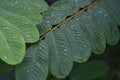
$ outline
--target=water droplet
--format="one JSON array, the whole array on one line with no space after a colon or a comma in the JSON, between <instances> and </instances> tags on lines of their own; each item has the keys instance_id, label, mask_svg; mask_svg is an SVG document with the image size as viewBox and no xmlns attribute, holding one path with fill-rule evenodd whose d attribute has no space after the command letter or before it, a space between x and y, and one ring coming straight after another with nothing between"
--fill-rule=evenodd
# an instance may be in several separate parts
<instances>
[{"instance_id":1,"label":"water droplet","mask_svg":"<svg viewBox=\"0 0 120 80\"><path fill-rule=\"evenodd\" d=\"M29 67L30 65L31 64L26 65Z\"/></svg>"},{"instance_id":2,"label":"water droplet","mask_svg":"<svg viewBox=\"0 0 120 80\"><path fill-rule=\"evenodd\" d=\"M19 1L15 1L15 4L19 3L17 2Z\"/></svg>"},{"instance_id":3,"label":"water droplet","mask_svg":"<svg viewBox=\"0 0 120 80\"><path fill-rule=\"evenodd\" d=\"M74 29L74 27L69 27L72 29Z\"/></svg>"},{"instance_id":4,"label":"water droplet","mask_svg":"<svg viewBox=\"0 0 120 80\"><path fill-rule=\"evenodd\" d=\"M74 0L76 2L79 0Z\"/></svg>"},{"instance_id":5,"label":"water droplet","mask_svg":"<svg viewBox=\"0 0 120 80\"><path fill-rule=\"evenodd\" d=\"M63 59L63 62L65 62L67 61Z\"/></svg>"},{"instance_id":6,"label":"water droplet","mask_svg":"<svg viewBox=\"0 0 120 80\"><path fill-rule=\"evenodd\" d=\"M44 60L46 58L43 56L40 57Z\"/></svg>"},{"instance_id":7,"label":"water droplet","mask_svg":"<svg viewBox=\"0 0 120 80\"><path fill-rule=\"evenodd\" d=\"M31 8L27 8L30 10L31 10Z\"/></svg>"},{"instance_id":8,"label":"water droplet","mask_svg":"<svg viewBox=\"0 0 120 80\"><path fill-rule=\"evenodd\" d=\"M22 17L18 16L16 17L19 19Z\"/></svg>"},{"instance_id":9,"label":"water droplet","mask_svg":"<svg viewBox=\"0 0 120 80\"><path fill-rule=\"evenodd\" d=\"M73 34L73 36L76 36L76 34Z\"/></svg>"},{"instance_id":10,"label":"water droplet","mask_svg":"<svg viewBox=\"0 0 120 80\"><path fill-rule=\"evenodd\" d=\"M78 30L77 33L80 33Z\"/></svg>"},{"instance_id":11,"label":"water droplet","mask_svg":"<svg viewBox=\"0 0 120 80\"><path fill-rule=\"evenodd\" d=\"M11 4L12 7L14 4Z\"/></svg>"},{"instance_id":12,"label":"water droplet","mask_svg":"<svg viewBox=\"0 0 120 80\"><path fill-rule=\"evenodd\" d=\"M101 13L100 14L104 12L101 10L97 13Z\"/></svg>"},{"instance_id":13,"label":"water droplet","mask_svg":"<svg viewBox=\"0 0 120 80\"><path fill-rule=\"evenodd\" d=\"M76 18L77 22L79 19L80 18Z\"/></svg>"},{"instance_id":14,"label":"water droplet","mask_svg":"<svg viewBox=\"0 0 120 80\"><path fill-rule=\"evenodd\" d=\"M67 52L62 55L66 56L69 55L67 53Z\"/></svg>"},{"instance_id":15,"label":"water droplet","mask_svg":"<svg viewBox=\"0 0 120 80\"><path fill-rule=\"evenodd\" d=\"M26 7L23 7L24 10Z\"/></svg>"},{"instance_id":16,"label":"water droplet","mask_svg":"<svg viewBox=\"0 0 120 80\"><path fill-rule=\"evenodd\" d=\"M67 52L66 48L64 51Z\"/></svg>"},{"instance_id":17,"label":"water droplet","mask_svg":"<svg viewBox=\"0 0 120 80\"><path fill-rule=\"evenodd\" d=\"M4 56L4 60L5 59L8 57Z\"/></svg>"},{"instance_id":18,"label":"water droplet","mask_svg":"<svg viewBox=\"0 0 120 80\"><path fill-rule=\"evenodd\" d=\"M44 71L46 70L42 69L43 72L46 72Z\"/></svg>"},{"instance_id":19,"label":"water droplet","mask_svg":"<svg viewBox=\"0 0 120 80\"><path fill-rule=\"evenodd\" d=\"M27 1L23 2L26 3L27 3Z\"/></svg>"},{"instance_id":20,"label":"water droplet","mask_svg":"<svg viewBox=\"0 0 120 80\"><path fill-rule=\"evenodd\" d=\"M29 72L27 69L27 74Z\"/></svg>"},{"instance_id":21,"label":"water droplet","mask_svg":"<svg viewBox=\"0 0 120 80\"><path fill-rule=\"evenodd\" d=\"M15 31L12 30L9 32L13 33Z\"/></svg>"},{"instance_id":22,"label":"water droplet","mask_svg":"<svg viewBox=\"0 0 120 80\"><path fill-rule=\"evenodd\" d=\"M77 39L74 41L78 42L80 40Z\"/></svg>"},{"instance_id":23,"label":"water droplet","mask_svg":"<svg viewBox=\"0 0 120 80\"><path fill-rule=\"evenodd\" d=\"M40 66L40 64L39 63L35 63L36 66Z\"/></svg>"},{"instance_id":24,"label":"water droplet","mask_svg":"<svg viewBox=\"0 0 120 80\"><path fill-rule=\"evenodd\" d=\"M85 44L84 47L87 47Z\"/></svg>"},{"instance_id":25,"label":"water droplet","mask_svg":"<svg viewBox=\"0 0 120 80\"><path fill-rule=\"evenodd\" d=\"M47 21L47 23L50 23L50 21Z\"/></svg>"},{"instance_id":26,"label":"water droplet","mask_svg":"<svg viewBox=\"0 0 120 80\"><path fill-rule=\"evenodd\" d=\"M16 37L12 37L15 39L16 39Z\"/></svg>"},{"instance_id":27,"label":"water droplet","mask_svg":"<svg viewBox=\"0 0 120 80\"><path fill-rule=\"evenodd\" d=\"M81 35L77 34L78 37Z\"/></svg>"},{"instance_id":28,"label":"water droplet","mask_svg":"<svg viewBox=\"0 0 120 80\"><path fill-rule=\"evenodd\" d=\"M75 55L74 58L76 59L80 59L82 58L78 56L80 55Z\"/></svg>"},{"instance_id":29,"label":"water droplet","mask_svg":"<svg viewBox=\"0 0 120 80\"><path fill-rule=\"evenodd\" d=\"M28 35L26 35L26 37L31 37Z\"/></svg>"},{"instance_id":30,"label":"water droplet","mask_svg":"<svg viewBox=\"0 0 120 80\"><path fill-rule=\"evenodd\" d=\"M43 47L39 47L40 51L42 48ZM40 52L40 54L41 54L41 53Z\"/></svg>"},{"instance_id":31,"label":"water droplet","mask_svg":"<svg viewBox=\"0 0 120 80\"><path fill-rule=\"evenodd\" d=\"M1 7L2 6L5 4L1 3Z\"/></svg>"},{"instance_id":32,"label":"water droplet","mask_svg":"<svg viewBox=\"0 0 120 80\"><path fill-rule=\"evenodd\" d=\"M14 14L13 16L15 16Z\"/></svg>"}]
</instances>

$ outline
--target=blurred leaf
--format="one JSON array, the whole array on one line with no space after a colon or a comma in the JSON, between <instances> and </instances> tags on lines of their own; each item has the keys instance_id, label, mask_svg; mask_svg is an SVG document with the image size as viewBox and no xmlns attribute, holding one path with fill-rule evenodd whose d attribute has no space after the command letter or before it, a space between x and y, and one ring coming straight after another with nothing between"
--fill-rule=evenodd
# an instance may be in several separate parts
<instances>
[{"instance_id":1,"label":"blurred leaf","mask_svg":"<svg viewBox=\"0 0 120 80\"><path fill-rule=\"evenodd\" d=\"M0 80L15 80L14 71L12 70L10 70L4 73L0 74Z\"/></svg>"},{"instance_id":2,"label":"blurred leaf","mask_svg":"<svg viewBox=\"0 0 120 80\"><path fill-rule=\"evenodd\" d=\"M10 65L9 65L0 60L0 74L3 74L1 73L6 72L13 69L15 67Z\"/></svg>"},{"instance_id":3,"label":"blurred leaf","mask_svg":"<svg viewBox=\"0 0 120 80\"><path fill-rule=\"evenodd\" d=\"M102 61L93 60L89 61L85 63L81 64L77 63L75 64L71 73L69 77L70 79L71 80L91 80L100 78L106 75L109 69L109 66L103 61Z\"/></svg>"}]
</instances>

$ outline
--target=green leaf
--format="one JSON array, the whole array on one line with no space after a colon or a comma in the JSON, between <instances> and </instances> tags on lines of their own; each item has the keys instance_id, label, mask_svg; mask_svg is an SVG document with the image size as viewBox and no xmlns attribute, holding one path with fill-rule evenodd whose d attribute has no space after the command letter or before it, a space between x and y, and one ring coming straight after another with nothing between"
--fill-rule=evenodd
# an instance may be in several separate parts
<instances>
[{"instance_id":1,"label":"green leaf","mask_svg":"<svg viewBox=\"0 0 120 80\"><path fill-rule=\"evenodd\" d=\"M92 80L100 78L106 75L109 69L109 66L103 61L91 60L91 61L84 63L81 64L77 63L75 64L71 73L69 76L70 80Z\"/></svg>"},{"instance_id":2,"label":"green leaf","mask_svg":"<svg viewBox=\"0 0 120 80\"><path fill-rule=\"evenodd\" d=\"M24 57L25 53L25 42L23 36L18 32L11 28L10 29L10 25L9 27L3 26L1 27L0 25L0 59L1 59L7 63L10 64L14 65L20 63ZM0 18L0 22L1 24L1 20Z\"/></svg>"},{"instance_id":3,"label":"green leaf","mask_svg":"<svg viewBox=\"0 0 120 80\"><path fill-rule=\"evenodd\" d=\"M39 42L41 43L34 44L34 45L29 47L27 50L27 52L25 58L21 64L16 67L16 72L15 70L16 75L16 79L19 80L46 80L48 73L49 58L48 49L44 41Z\"/></svg>"},{"instance_id":4,"label":"green leaf","mask_svg":"<svg viewBox=\"0 0 120 80\"><path fill-rule=\"evenodd\" d=\"M71 71L73 60L77 62L83 62L87 61L91 54L91 52L98 54L100 54L104 52L106 46L106 42L107 43L111 45L114 45L118 43L120 35L119 34L119 30L117 26L119 25L120 27L120 18L119 14L120 10L119 0L101 0L95 4L91 4L95 1L99 1L100 0L95 0L91 3L89 3L93 0L83 0L85 1L79 0L59 0L51 6L45 15L43 21L39 26L40 33L43 34L42 37L43 35L42 39L45 35L45 39L48 45L49 50L50 64L50 72L55 76L59 78L65 78L69 73ZM87 12L85 8L92 6L92 7L87 9ZM80 13L78 16L79 11L81 11ZM85 9L83 12L82 11L84 9ZM75 15L76 13L77 15L77 16Z\"/></svg>"},{"instance_id":5,"label":"green leaf","mask_svg":"<svg viewBox=\"0 0 120 80\"><path fill-rule=\"evenodd\" d=\"M38 9L39 7L37 8L33 6L30 2L30 0L4 0L0 2L1 6L0 7L1 14L0 12L1 18L2 18L10 25L17 27L17 29L15 28L17 31L21 33L24 37L26 42L30 43L35 42L39 39L39 35L37 30L35 26L37 24L40 22L41 22L42 18L43 17L39 14L41 13L39 12L43 12L44 8L42 11L39 10L41 9ZM45 6L46 8L46 5Z\"/></svg>"},{"instance_id":6,"label":"green leaf","mask_svg":"<svg viewBox=\"0 0 120 80\"><path fill-rule=\"evenodd\" d=\"M69 76L69 74L72 69L73 63L73 59L72 55L73 56L70 49L68 48L70 47L66 40L64 35L62 34L61 30L59 31L55 30L58 32L54 33L56 34L52 33L48 35L50 36L46 37L46 43L48 44L49 52L50 67L50 69L51 73L57 77L58 78L65 78L68 74Z\"/></svg>"},{"instance_id":7,"label":"green leaf","mask_svg":"<svg viewBox=\"0 0 120 80\"><path fill-rule=\"evenodd\" d=\"M0 59L6 62L6 63L14 65L19 63L23 60L25 53L25 43L31 43L35 42L39 40L39 33L37 28L36 27L37 24L41 22L42 18L42 15L40 13L47 9L48 7L45 1L40 1L43 3L37 2L41 4L39 5L42 5L42 9L40 6L34 6L31 2L30 0L0 0Z\"/></svg>"},{"instance_id":8,"label":"green leaf","mask_svg":"<svg viewBox=\"0 0 120 80\"><path fill-rule=\"evenodd\" d=\"M42 18L42 15L39 13L43 12L48 9L48 6L44 0L38 0L40 1L36 0L33 1L29 0L1 0L0 2L0 6L1 8L6 10L10 12L14 12L13 13L21 16L26 18L27 19L32 23L34 23L34 25L39 24L37 23L41 22ZM39 4L39 6L34 4L37 4L35 3Z\"/></svg>"},{"instance_id":9,"label":"green leaf","mask_svg":"<svg viewBox=\"0 0 120 80\"><path fill-rule=\"evenodd\" d=\"M47 3L46 4L45 0L28 0L30 4L31 4L36 8L42 13L48 9L49 7Z\"/></svg>"},{"instance_id":10,"label":"green leaf","mask_svg":"<svg viewBox=\"0 0 120 80\"><path fill-rule=\"evenodd\" d=\"M15 30L21 34L21 36L23 36L26 42L29 43L36 42L39 38L39 33L36 27L34 26L36 25L34 25L25 18L17 14L15 14L4 9L0 9L1 13L0 11L0 20L2 25L0 27L8 27L14 30ZM10 35L13 36L13 34Z\"/></svg>"}]
</instances>

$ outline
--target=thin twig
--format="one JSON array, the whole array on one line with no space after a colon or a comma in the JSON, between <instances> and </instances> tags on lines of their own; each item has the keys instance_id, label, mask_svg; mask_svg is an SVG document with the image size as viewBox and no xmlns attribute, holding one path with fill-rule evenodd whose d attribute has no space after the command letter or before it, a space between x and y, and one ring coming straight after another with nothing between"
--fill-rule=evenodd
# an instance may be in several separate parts
<instances>
[{"instance_id":1,"label":"thin twig","mask_svg":"<svg viewBox=\"0 0 120 80\"><path fill-rule=\"evenodd\" d=\"M51 32L57 28L59 28L59 27L67 22L76 16L80 14L93 6L94 4L99 2L101 0L94 0L91 2L83 8L79 8L81 9L76 12L72 14L72 15L65 19L60 22L60 23L53 27L49 29L48 28L48 32L47 30L43 35L40 36L40 40L44 39L47 34Z\"/></svg>"}]
</instances>

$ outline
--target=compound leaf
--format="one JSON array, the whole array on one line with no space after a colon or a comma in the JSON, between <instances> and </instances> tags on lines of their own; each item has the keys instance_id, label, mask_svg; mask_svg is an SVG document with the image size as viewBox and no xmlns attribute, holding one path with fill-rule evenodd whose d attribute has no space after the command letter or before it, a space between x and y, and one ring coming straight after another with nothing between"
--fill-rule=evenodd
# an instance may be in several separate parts
<instances>
[{"instance_id":1,"label":"compound leaf","mask_svg":"<svg viewBox=\"0 0 120 80\"><path fill-rule=\"evenodd\" d=\"M13 29L9 28L11 27L4 27L6 26L1 27L0 25L0 59L1 59L7 63L10 64L14 65L20 63L22 60L24 56L25 52L25 42L23 36L18 32ZM0 21L1 23L1 19ZM11 35L12 33L12 37Z\"/></svg>"},{"instance_id":2,"label":"compound leaf","mask_svg":"<svg viewBox=\"0 0 120 80\"><path fill-rule=\"evenodd\" d=\"M37 24L41 22L42 18L42 15L40 13L47 9L47 4L45 5L42 4L45 3L44 1L41 2L43 3L39 5L43 5L44 8L43 10L36 6L35 8L32 3L31 5L30 0L0 0L0 59L1 59L7 63L10 64L14 65L19 63L23 60L25 53L25 43L31 43L35 42L39 40L39 33L37 28L36 27Z\"/></svg>"},{"instance_id":3,"label":"compound leaf","mask_svg":"<svg viewBox=\"0 0 120 80\"><path fill-rule=\"evenodd\" d=\"M72 0L60 0L56 2L49 8L49 9L45 15L43 21L38 27L42 35L41 38L42 40L45 36L45 40L48 45L49 50L50 66L50 72L55 76L59 78L65 78L69 73L71 71L73 60L79 62L83 62L87 61L91 54L91 52L95 53L96 54L100 54L104 52L106 46L106 42L107 43L111 45L116 45L119 40L119 33L118 24L120 27L120 18L119 14L120 10L120 4L119 6L120 1L118 0ZM96 1L96 4L92 4L95 3Z\"/></svg>"},{"instance_id":4,"label":"compound leaf","mask_svg":"<svg viewBox=\"0 0 120 80\"><path fill-rule=\"evenodd\" d=\"M35 44L31 46L27 49L26 55L22 63L16 67L16 72L15 70L16 74L16 79L19 80L46 80L48 73L49 58L48 49L44 41L40 41L42 42Z\"/></svg>"}]
</instances>

